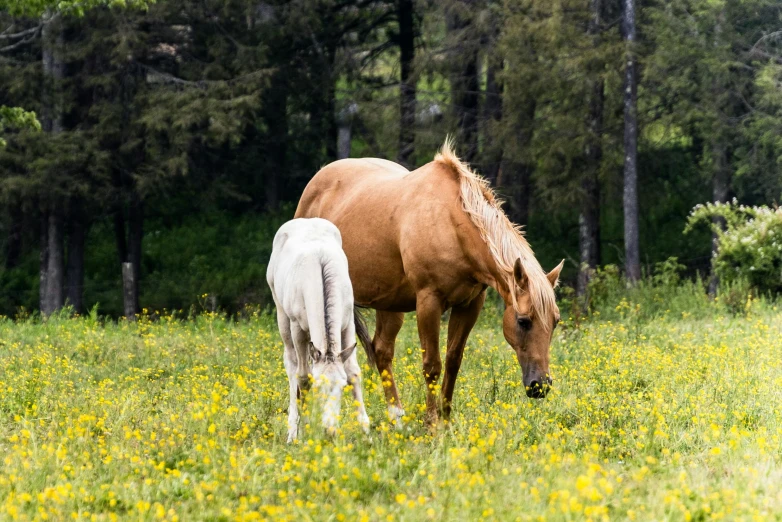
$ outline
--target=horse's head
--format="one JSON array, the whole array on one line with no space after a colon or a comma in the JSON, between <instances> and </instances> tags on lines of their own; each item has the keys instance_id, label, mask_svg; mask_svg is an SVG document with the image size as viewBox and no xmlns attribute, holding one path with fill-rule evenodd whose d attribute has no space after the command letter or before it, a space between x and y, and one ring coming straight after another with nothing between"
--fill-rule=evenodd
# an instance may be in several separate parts
<instances>
[{"instance_id":1,"label":"horse's head","mask_svg":"<svg viewBox=\"0 0 782 522\"><path fill-rule=\"evenodd\" d=\"M338 421L342 392L348 382L344 365L356 349L355 344L339 352L333 346L320 350L310 343L310 355L312 363L312 374L314 382L315 395L324 398L322 417L323 426L330 435L334 434Z\"/></svg>"},{"instance_id":2,"label":"horse's head","mask_svg":"<svg viewBox=\"0 0 782 522\"><path fill-rule=\"evenodd\" d=\"M514 287L511 291L515 292L515 307L512 299L507 299L503 320L503 334L515 352L523 374L523 381L528 398L545 398L553 382L549 370L549 354L553 331L560 318L559 311L555 304L544 313L534 306L529 285L532 284L525 275L521 261L517 260L514 266ZM557 284L564 261L546 275L552 291Z\"/></svg>"}]
</instances>

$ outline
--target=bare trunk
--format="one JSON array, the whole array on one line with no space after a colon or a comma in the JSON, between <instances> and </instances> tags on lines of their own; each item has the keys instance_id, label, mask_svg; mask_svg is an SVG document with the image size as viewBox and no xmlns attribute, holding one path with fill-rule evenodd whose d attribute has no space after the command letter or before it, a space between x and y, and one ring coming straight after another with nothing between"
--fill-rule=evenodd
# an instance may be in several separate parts
<instances>
[{"instance_id":1,"label":"bare trunk","mask_svg":"<svg viewBox=\"0 0 782 522\"><path fill-rule=\"evenodd\" d=\"M134 193L132 196L129 212L128 257L128 261L133 264L134 304L136 313L141 311L139 303L139 291L141 279L142 255L143 225L144 216L143 209L143 203L138 195Z\"/></svg>"},{"instance_id":2,"label":"bare trunk","mask_svg":"<svg viewBox=\"0 0 782 522\"><path fill-rule=\"evenodd\" d=\"M128 253L126 237L126 227L124 213L124 205L120 202L115 209L114 214L114 224L115 240L117 248L118 259L120 263L128 261Z\"/></svg>"},{"instance_id":3,"label":"bare trunk","mask_svg":"<svg viewBox=\"0 0 782 522\"><path fill-rule=\"evenodd\" d=\"M44 222L42 226L40 269L40 281L39 306L43 315L47 316L60 309L64 305L63 234L62 220L57 203L51 201L46 204L49 208L44 214ZM42 31L42 67L43 73L42 110L42 129L52 134L60 134L63 129L61 87L64 74L64 63L62 57L62 51L64 40L62 29L57 20L44 24ZM44 15L47 19L54 16L48 12Z\"/></svg>"},{"instance_id":4,"label":"bare trunk","mask_svg":"<svg viewBox=\"0 0 782 522\"><path fill-rule=\"evenodd\" d=\"M42 313L46 305L47 293L48 263L49 250L48 233L48 213L44 212L41 216L39 229L40 235L39 279L39 308Z\"/></svg>"},{"instance_id":5,"label":"bare trunk","mask_svg":"<svg viewBox=\"0 0 782 522\"><path fill-rule=\"evenodd\" d=\"M331 49L324 49L321 53L319 60L312 65L313 89L308 106L310 121L309 127L313 141L318 147L317 155L325 162L335 161L337 153L337 131L335 107L335 97L334 79L332 75L335 51ZM325 151L325 157L320 156Z\"/></svg>"},{"instance_id":6,"label":"bare trunk","mask_svg":"<svg viewBox=\"0 0 782 522\"><path fill-rule=\"evenodd\" d=\"M713 145L712 150L714 165L714 170L712 179L713 199L714 202L727 202L730 183L730 174L726 146L719 138ZM719 278L715 272L712 264L712 272L709 281L708 290L710 296L714 297L717 293L719 285ZM714 260L719 247L717 233L712 234L712 260ZM725 228L725 222L724 218L717 216L712 218L713 223L723 229Z\"/></svg>"},{"instance_id":7,"label":"bare trunk","mask_svg":"<svg viewBox=\"0 0 782 522\"><path fill-rule=\"evenodd\" d=\"M47 244L46 287L43 304L41 308L42 314L46 316L50 315L63 307L64 303L63 236L63 222L62 217L58 211L52 211L48 214L47 237Z\"/></svg>"},{"instance_id":8,"label":"bare trunk","mask_svg":"<svg viewBox=\"0 0 782 522\"><path fill-rule=\"evenodd\" d=\"M328 62L325 74L325 80L326 84L324 89L327 103L327 107L325 115L326 119L326 131L327 139L326 146L327 160L332 161L337 160L337 149L338 131L336 117L336 98L335 87L334 66L336 54L336 49L332 47L326 50Z\"/></svg>"},{"instance_id":9,"label":"bare trunk","mask_svg":"<svg viewBox=\"0 0 782 522\"><path fill-rule=\"evenodd\" d=\"M66 295L67 303L74 308L75 313L83 313L84 261L86 233L86 226L83 220L79 216L71 219L69 230L68 241L68 254L66 270Z\"/></svg>"},{"instance_id":10,"label":"bare trunk","mask_svg":"<svg viewBox=\"0 0 782 522\"><path fill-rule=\"evenodd\" d=\"M485 98L483 109L483 136L484 148L483 173L492 185L496 185L502 157L502 145L500 140L495 139L496 125L502 119L502 88L497 78L497 74L502 68L501 58L497 56L493 49L489 49L487 59Z\"/></svg>"},{"instance_id":11,"label":"bare trunk","mask_svg":"<svg viewBox=\"0 0 782 522\"><path fill-rule=\"evenodd\" d=\"M344 159L350 157L351 145L351 127L349 122L344 123L340 123L338 127L338 132L337 159Z\"/></svg>"},{"instance_id":12,"label":"bare trunk","mask_svg":"<svg viewBox=\"0 0 782 522\"><path fill-rule=\"evenodd\" d=\"M589 112L587 122L588 137L584 154L585 164L581 186L582 192L581 208L579 218L579 242L580 264L576 290L578 296L585 296L592 273L600 263L600 190L599 175L602 158L602 138L604 95L604 81L598 77L599 71L589 71L591 78ZM599 46L600 16L600 0L592 0L591 5L592 16L587 33L592 38L594 47Z\"/></svg>"},{"instance_id":13,"label":"bare trunk","mask_svg":"<svg viewBox=\"0 0 782 522\"><path fill-rule=\"evenodd\" d=\"M11 203L9 210L9 228L6 251L5 267L7 271L14 268L18 265L22 249L24 217L21 207L18 203Z\"/></svg>"},{"instance_id":14,"label":"bare trunk","mask_svg":"<svg viewBox=\"0 0 782 522\"><path fill-rule=\"evenodd\" d=\"M279 72L272 77L266 110L268 129L268 137L267 141L269 162L265 178L265 196L267 209L274 211L279 207L280 198L279 189L279 179L286 171L286 163L288 135L287 103L288 99L287 94L288 85L283 73Z\"/></svg>"},{"instance_id":15,"label":"bare trunk","mask_svg":"<svg viewBox=\"0 0 782 522\"><path fill-rule=\"evenodd\" d=\"M43 131L56 134L62 132L63 126L61 92L61 83L64 76L64 63L62 57L62 52L64 44L64 36L59 21L47 21L55 16L47 12L44 16L47 22L43 25L41 37L42 43L42 67L43 71L42 114L41 122Z\"/></svg>"},{"instance_id":16,"label":"bare trunk","mask_svg":"<svg viewBox=\"0 0 782 522\"><path fill-rule=\"evenodd\" d=\"M121 264L122 269L123 289L123 304L125 317L130 320L134 320L137 312L137 304L138 300L137 289L137 282L134 275L136 271L133 263L125 262Z\"/></svg>"},{"instance_id":17,"label":"bare trunk","mask_svg":"<svg viewBox=\"0 0 782 522\"><path fill-rule=\"evenodd\" d=\"M454 45L451 59L452 67L450 78L452 108L457 131L457 145L462 152L463 158L468 162L474 161L478 152L478 119L479 97L478 60L477 49L468 42L461 45ZM470 22L462 19L457 13L450 13L447 17L447 28L452 34L452 39L464 40L465 34L469 32Z\"/></svg>"},{"instance_id":18,"label":"bare trunk","mask_svg":"<svg viewBox=\"0 0 782 522\"><path fill-rule=\"evenodd\" d=\"M503 158L500 170L497 179L497 185L509 199L509 217L513 222L523 226L528 225L530 212L530 197L532 189L531 179L534 168L532 164L527 161L508 158ZM518 154L523 157L532 140L536 103L535 99L527 99L523 104L522 110L514 116L516 121L516 127Z\"/></svg>"},{"instance_id":19,"label":"bare trunk","mask_svg":"<svg viewBox=\"0 0 782 522\"><path fill-rule=\"evenodd\" d=\"M528 224L530 212L530 194L532 186L531 181L532 167L522 162L512 161L508 159L503 159L496 182L498 187L502 188L502 192L508 199L508 204L506 210L509 218L512 222L525 227Z\"/></svg>"},{"instance_id":20,"label":"bare trunk","mask_svg":"<svg viewBox=\"0 0 782 522\"><path fill-rule=\"evenodd\" d=\"M720 133L720 129L715 127L713 141L711 145L711 152L713 163L712 182L713 202L727 202L730 182L730 176L727 145L724 138ZM712 235L712 261L711 272L708 285L708 292L711 297L716 297L720 283L719 278L715 271L714 262L719 249L719 237L715 231ZM714 30L714 44L715 48L720 46L725 14L723 9L719 13ZM715 99L719 99L720 94L725 91L725 86L715 77L712 87ZM719 216L714 216L711 221L723 231L726 226L725 219Z\"/></svg>"},{"instance_id":21,"label":"bare trunk","mask_svg":"<svg viewBox=\"0 0 782 522\"><path fill-rule=\"evenodd\" d=\"M139 299L139 286L141 279L142 247L144 214L143 209L143 203L134 188L128 208L128 220L125 219L123 206L121 202L115 213L114 223L115 227L115 236L120 266L124 268L126 264L132 267L132 279L127 279L123 274L123 288L130 281L134 288L130 295L134 296L133 309L135 313L140 312Z\"/></svg>"},{"instance_id":22,"label":"bare trunk","mask_svg":"<svg viewBox=\"0 0 782 522\"><path fill-rule=\"evenodd\" d=\"M635 49L636 32L635 17L635 0L624 0L623 26L626 45L626 58L624 108L624 190L623 197L624 217L625 269L628 282L632 284L636 283L641 278L639 240L639 216L637 186L637 85Z\"/></svg>"},{"instance_id":23,"label":"bare trunk","mask_svg":"<svg viewBox=\"0 0 782 522\"><path fill-rule=\"evenodd\" d=\"M356 115L358 106L353 101L349 101L339 112L337 116L338 133L337 146L337 159L342 159L349 158L351 150L352 128L354 116Z\"/></svg>"},{"instance_id":24,"label":"bare trunk","mask_svg":"<svg viewBox=\"0 0 782 522\"><path fill-rule=\"evenodd\" d=\"M397 0L397 12L399 27L400 66L401 70L400 95L400 125L398 162L407 168L412 168L411 158L415 148L416 84L412 73L412 69L415 51L414 16L414 7L413 0Z\"/></svg>"},{"instance_id":25,"label":"bare trunk","mask_svg":"<svg viewBox=\"0 0 782 522\"><path fill-rule=\"evenodd\" d=\"M531 182L532 166L525 164L520 164L518 172L518 189L515 199L515 206L514 213L515 223L525 227L529 224Z\"/></svg>"},{"instance_id":26,"label":"bare trunk","mask_svg":"<svg viewBox=\"0 0 782 522\"><path fill-rule=\"evenodd\" d=\"M581 296L585 294L591 276L600 262L600 189L597 170L586 171L582 180L582 194L581 211L579 217L579 239L580 267L577 284L577 295Z\"/></svg>"}]
</instances>

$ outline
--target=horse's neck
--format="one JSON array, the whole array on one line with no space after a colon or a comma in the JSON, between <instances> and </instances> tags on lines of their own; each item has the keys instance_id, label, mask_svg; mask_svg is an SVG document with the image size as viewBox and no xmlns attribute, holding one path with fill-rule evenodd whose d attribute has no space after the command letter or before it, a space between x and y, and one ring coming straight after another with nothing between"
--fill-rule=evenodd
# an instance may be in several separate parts
<instances>
[{"instance_id":1,"label":"horse's neck","mask_svg":"<svg viewBox=\"0 0 782 522\"><path fill-rule=\"evenodd\" d=\"M476 272L475 277L478 281L495 289L507 304L512 301L511 290L508 285L509 281L509 276L498 267L487 245L481 240L480 259Z\"/></svg>"}]
</instances>

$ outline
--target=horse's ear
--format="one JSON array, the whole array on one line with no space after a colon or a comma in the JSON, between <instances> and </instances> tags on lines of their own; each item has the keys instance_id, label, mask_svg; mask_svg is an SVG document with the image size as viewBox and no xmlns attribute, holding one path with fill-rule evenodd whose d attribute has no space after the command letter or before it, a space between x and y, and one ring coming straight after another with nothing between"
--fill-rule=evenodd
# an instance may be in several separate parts
<instances>
[{"instance_id":1,"label":"horse's ear","mask_svg":"<svg viewBox=\"0 0 782 522\"><path fill-rule=\"evenodd\" d=\"M547 274L547 277L553 288L557 287L559 283L559 276L564 264L564 258L552 271Z\"/></svg>"},{"instance_id":2,"label":"horse's ear","mask_svg":"<svg viewBox=\"0 0 782 522\"><path fill-rule=\"evenodd\" d=\"M339 357L343 364L351 357L355 350L357 345L354 343L353 345L346 349L342 351L339 355Z\"/></svg>"},{"instance_id":3,"label":"horse's ear","mask_svg":"<svg viewBox=\"0 0 782 522\"><path fill-rule=\"evenodd\" d=\"M517 285L521 288L523 288L525 281L525 276L520 257L515 261L513 271L514 279Z\"/></svg>"}]
</instances>

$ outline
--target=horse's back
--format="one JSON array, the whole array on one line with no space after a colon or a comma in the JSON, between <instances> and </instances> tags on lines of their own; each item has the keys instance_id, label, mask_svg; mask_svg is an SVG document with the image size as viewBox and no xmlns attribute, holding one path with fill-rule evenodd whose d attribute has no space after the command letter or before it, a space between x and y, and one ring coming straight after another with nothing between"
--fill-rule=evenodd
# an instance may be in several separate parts
<instances>
[{"instance_id":1,"label":"horse's back","mask_svg":"<svg viewBox=\"0 0 782 522\"><path fill-rule=\"evenodd\" d=\"M296 212L296 217L321 217L333 222L341 232L356 300L362 304L385 310L404 311L415 309L416 284L413 279L421 276L420 259L438 261L445 249L439 247L445 240L452 244L455 239L454 216L460 213L458 179L451 171L432 162L412 172L388 160L370 158L341 160L327 165L316 174L305 189Z\"/></svg>"}]
</instances>

